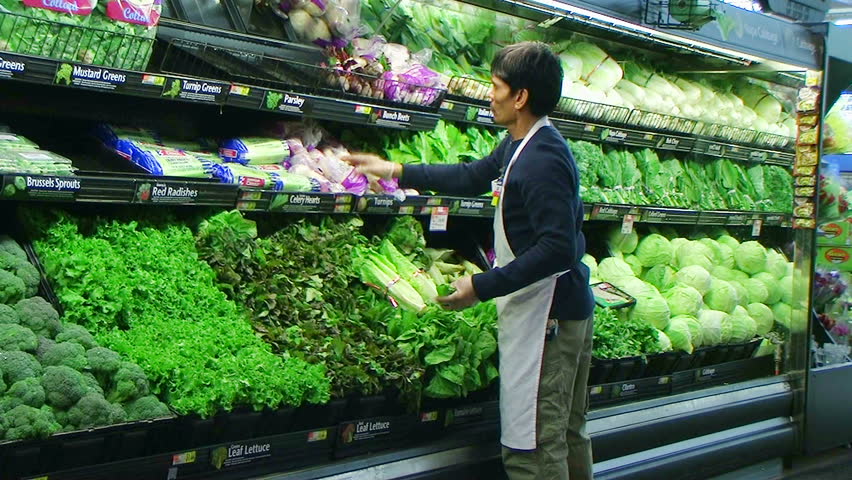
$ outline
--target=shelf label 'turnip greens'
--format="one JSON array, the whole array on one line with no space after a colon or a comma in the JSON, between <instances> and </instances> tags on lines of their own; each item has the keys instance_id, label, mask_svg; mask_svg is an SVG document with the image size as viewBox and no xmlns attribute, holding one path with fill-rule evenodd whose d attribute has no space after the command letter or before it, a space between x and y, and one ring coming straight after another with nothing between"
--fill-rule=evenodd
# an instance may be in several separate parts
<instances>
[{"instance_id":1,"label":"shelf label 'turnip greens'","mask_svg":"<svg viewBox=\"0 0 852 480\"><path fill-rule=\"evenodd\" d=\"M229 90L227 84L197 80L170 78L164 84L161 96L168 98L210 103L221 103L228 94Z\"/></svg>"}]
</instances>

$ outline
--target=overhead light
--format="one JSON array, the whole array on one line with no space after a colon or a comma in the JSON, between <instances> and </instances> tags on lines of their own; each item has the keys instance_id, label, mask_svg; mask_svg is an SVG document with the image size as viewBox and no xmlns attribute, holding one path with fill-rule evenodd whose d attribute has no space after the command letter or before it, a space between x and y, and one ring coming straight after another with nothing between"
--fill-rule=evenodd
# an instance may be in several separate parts
<instances>
[{"instance_id":1,"label":"overhead light","mask_svg":"<svg viewBox=\"0 0 852 480\"><path fill-rule=\"evenodd\" d=\"M586 9L563 3L558 0L505 0L509 3L536 10L546 14L557 15L594 26L645 38L656 42L710 56L719 58L746 66L752 63L770 63L779 70L792 71L803 71L808 67L779 63L742 52L658 30Z\"/></svg>"},{"instance_id":2,"label":"overhead light","mask_svg":"<svg viewBox=\"0 0 852 480\"><path fill-rule=\"evenodd\" d=\"M852 18L843 18L845 19L840 19L833 21L834 25L841 26L843 26L852 25Z\"/></svg>"}]
</instances>

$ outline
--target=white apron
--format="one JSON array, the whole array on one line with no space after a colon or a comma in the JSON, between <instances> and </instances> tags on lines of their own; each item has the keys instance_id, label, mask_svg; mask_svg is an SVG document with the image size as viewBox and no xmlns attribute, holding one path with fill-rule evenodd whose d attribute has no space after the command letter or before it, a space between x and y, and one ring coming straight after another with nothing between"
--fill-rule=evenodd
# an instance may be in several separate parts
<instances>
[{"instance_id":1,"label":"white apron","mask_svg":"<svg viewBox=\"0 0 852 480\"><path fill-rule=\"evenodd\" d=\"M512 449L531 450L536 449L536 424L538 392L547 324L557 279L564 271L543 279L513 293L496 299L498 314L498 332L500 388L501 444ZM542 128L550 125L549 118L543 117L532 127L514 153L506 168L494 221L496 266L502 267L515 259L504 230L502 209L505 199L509 176L513 165L531 138Z\"/></svg>"}]
</instances>

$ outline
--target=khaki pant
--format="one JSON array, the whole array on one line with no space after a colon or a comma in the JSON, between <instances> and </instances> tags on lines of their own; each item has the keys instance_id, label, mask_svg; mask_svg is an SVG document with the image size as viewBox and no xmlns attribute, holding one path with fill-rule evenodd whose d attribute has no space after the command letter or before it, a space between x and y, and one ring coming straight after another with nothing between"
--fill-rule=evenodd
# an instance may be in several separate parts
<instances>
[{"instance_id":1,"label":"khaki pant","mask_svg":"<svg viewBox=\"0 0 852 480\"><path fill-rule=\"evenodd\" d=\"M592 480L592 453L591 442L585 428L588 403L587 387L592 348L593 318L583 321L560 321L558 335L545 343L544 354L539 390L537 420L537 449L533 451L516 450L503 447L502 454L504 467L510 480Z\"/></svg>"}]
</instances>

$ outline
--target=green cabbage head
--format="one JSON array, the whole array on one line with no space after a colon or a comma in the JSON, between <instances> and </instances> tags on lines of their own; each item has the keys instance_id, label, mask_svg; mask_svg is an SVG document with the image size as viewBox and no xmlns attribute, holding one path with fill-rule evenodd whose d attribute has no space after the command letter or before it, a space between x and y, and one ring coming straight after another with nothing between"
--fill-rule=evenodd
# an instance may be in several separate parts
<instances>
[{"instance_id":1,"label":"green cabbage head","mask_svg":"<svg viewBox=\"0 0 852 480\"><path fill-rule=\"evenodd\" d=\"M765 335L771 331L774 324L774 314L770 308L764 304L760 303L751 303L746 308L749 315L756 321L756 334L761 336Z\"/></svg>"},{"instance_id":2,"label":"green cabbage head","mask_svg":"<svg viewBox=\"0 0 852 480\"><path fill-rule=\"evenodd\" d=\"M750 278L740 282L747 291L748 295L748 303L765 303L769 295L769 291L764 282L756 278Z\"/></svg>"},{"instance_id":3,"label":"green cabbage head","mask_svg":"<svg viewBox=\"0 0 852 480\"><path fill-rule=\"evenodd\" d=\"M746 308L740 306L736 306L733 312L730 316L732 323L732 328L731 341L737 343L742 343L751 340L756 334L757 327L756 322L749 314Z\"/></svg>"},{"instance_id":4,"label":"green cabbage head","mask_svg":"<svg viewBox=\"0 0 852 480\"><path fill-rule=\"evenodd\" d=\"M694 348L688 319L691 318L686 316L673 317L664 333L669 337L673 350L680 350L692 354Z\"/></svg>"},{"instance_id":5,"label":"green cabbage head","mask_svg":"<svg viewBox=\"0 0 852 480\"><path fill-rule=\"evenodd\" d=\"M666 264L670 263L673 255L673 250L670 241L661 235L657 234L650 234L642 239L638 244L635 253L636 256L644 267L652 267L658 265Z\"/></svg>"},{"instance_id":6,"label":"green cabbage head","mask_svg":"<svg viewBox=\"0 0 852 480\"><path fill-rule=\"evenodd\" d=\"M782 292L780 286L780 280L776 279L773 275L767 272L760 272L753 276L753 278L763 282L767 289L767 296L764 303L770 304L774 304L780 301L782 296Z\"/></svg>"},{"instance_id":7,"label":"green cabbage head","mask_svg":"<svg viewBox=\"0 0 852 480\"><path fill-rule=\"evenodd\" d=\"M673 268L668 265L664 265L660 264L652 267L643 274L643 280L653 285L661 292L665 292L675 286L675 272Z\"/></svg>"},{"instance_id":8,"label":"green cabbage head","mask_svg":"<svg viewBox=\"0 0 852 480\"><path fill-rule=\"evenodd\" d=\"M608 282L613 283L618 279L625 276L630 277L634 276L632 269L623 259L616 257L607 257L600 262L598 268L598 277Z\"/></svg>"},{"instance_id":9,"label":"green cabbage head","mask_svg":"<svg viewBox=\"0 0 852 480\"><path fill-rule=\"evenodd\" d=\"M731 313L739 302L737 290L729 283L723 280L717 279L712 279L710 290L704 296L704 302L710 309Z\"/></svg>"},{"instance_id":10,"label":"green cabbage head","mask_svg":"<svg viewBox=\"0 0 852 480\"><path fill-rule=\"evenodd\" d=\"M639 320L660 330L664 330L668 326L671 315L670 309L664 298L661 295L657 294L636 298L636 303L630 312L630 318L634 320Z\"/></svg>"},{"instance_id":11,"label":"green cabbage head","mask_svg":"<svg viewBox=\"0 0 852 480\"><path fill-rule=\"evenodd\" d=\"M735 252L735 258L737 266L742 271L751 275L764 271L766 264L766 250L761 244L755 241L748 241L739 245Z\"/></svg>"},{"instance_id":12,"label":"green cabbage head","mask_svg":"<svg viewBox=\"0 0 852 480\"><path fill-rule=\"evenodd\" d=\"M699 312L698 320L701 325L702 331L702 345L713 346L722 343L722 325L729 315L727 313L708 309L704 309Z\"/></svg>"},{"instance_id":13,"label":"green cabbage head","mask_svg":"<svg viewBox=\"0 0 852 480\"><path fill-rule=\"evenodd\" d=\"M595 258L589 254L585 254L582 258L581 263L585 264L589 269L590 273L590 277L597 277L598 264Z\"/></svg>"},{"instance_id":14,"label":"green cabbage head","mask_svg":"<svg viewBox=\"0 0 852 480\"><path fill-rule=\"evenodd\" d=\"M685 315L696 316L701 308L703 302L703 298L700 292L691 286L683 284L679 284L663 294L669 306L672 315L676 316Z\"/></svg>"},{"instance_id":15,"label":"green cabbage head","mask_svg":"<svg viewBox=\"0 0 852 480\"><path fill-rule=\"evenodd\" d=\"M707 269L697 265L692 265L681 269L676 273L675 278L677 282L685 284L694 288L704 295L710 290L712 278Z\"/></svg>"},{"instance_id":16,"label":"green cabbage head","mask_svg":"<svg viewBox=\"0 0 852 480\"><path fill-rule=\"evenodd\" d=\"M611 252L620 252L624 254L629 254L634 252L638 245L638 235L635 230L628 234L623 234L619 228L615 228L610 233L608 243Z\"/></svg>"}]
</instances>

